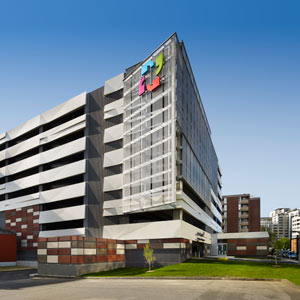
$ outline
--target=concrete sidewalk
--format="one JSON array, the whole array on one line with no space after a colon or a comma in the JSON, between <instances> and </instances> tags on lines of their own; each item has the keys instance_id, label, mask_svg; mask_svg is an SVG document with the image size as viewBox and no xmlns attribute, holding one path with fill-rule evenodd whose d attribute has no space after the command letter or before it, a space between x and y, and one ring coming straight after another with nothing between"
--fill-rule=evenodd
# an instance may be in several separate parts
<instances>
[{"instance_id":1,"label":"concrete sidewalk","mask_svg":"<svg viewBox=\"0 0 300 300\"><path fill-rule=\"evenodd\" d=\"M184 299L199 300L239 300L243 299L262 300L300 300L300 290L281 282L243 281L221 280L179 280L175 279L169 280L164 280L156 279L152 280L112 279L100 279L95 279L63 280L51 279L29 279L16 282L12 290L12 283L0 284L0 290L1 298L8 300L54 300L52 299L77 300L87 299L92 300L148 300L152 299L171 300L180 300Z\"/></svg>"}]
</instances>

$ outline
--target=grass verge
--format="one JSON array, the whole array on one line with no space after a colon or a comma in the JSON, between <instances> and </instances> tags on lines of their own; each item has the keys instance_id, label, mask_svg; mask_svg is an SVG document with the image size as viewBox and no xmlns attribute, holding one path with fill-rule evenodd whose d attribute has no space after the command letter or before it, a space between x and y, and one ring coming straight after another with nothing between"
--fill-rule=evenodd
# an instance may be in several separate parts
<instances>
[{"instance_id":1,"label":"grass verge","mask_svg":"<svg viewBox=\"0 0 300 300\"><path fill-rule=\"evenodd\" d=\"M164 276L173 277L231 277L254 278L264 278L283 279L287 279L300 286L300 265L294 265L280 264L280 267L274 268L272 263L264 262L234 261L207 260L203 259L191 259L181 264L167 266L155 269L152 273L147 273L147 268L125 268L84 275L84 277L91 277L89 276L98 277L166 277Z\"/></svg>"}]
</instances>

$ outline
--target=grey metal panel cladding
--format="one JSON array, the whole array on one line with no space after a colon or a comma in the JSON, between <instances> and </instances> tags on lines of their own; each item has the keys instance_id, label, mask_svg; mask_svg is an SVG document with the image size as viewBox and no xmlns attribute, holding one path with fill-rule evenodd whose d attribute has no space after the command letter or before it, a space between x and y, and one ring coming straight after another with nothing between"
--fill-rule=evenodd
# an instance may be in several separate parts
<instances>
[{"instance_id":1,"label":"grey metal panel cladding","mask_svg":"<svg viewBox=\"0 0 300 300\"><path fill-rule=\"evenodd\" d=\"M85 199L85 203L87 207L85 222L84 224L86 228L86 236L102 237L103 227L103 172L103 168L104 146L103 142L104 126L103 112L104 104L104 95L103 97L104 87L101 87L87 95L87 173L87 195Z\"/></svg>"}]
</instances>

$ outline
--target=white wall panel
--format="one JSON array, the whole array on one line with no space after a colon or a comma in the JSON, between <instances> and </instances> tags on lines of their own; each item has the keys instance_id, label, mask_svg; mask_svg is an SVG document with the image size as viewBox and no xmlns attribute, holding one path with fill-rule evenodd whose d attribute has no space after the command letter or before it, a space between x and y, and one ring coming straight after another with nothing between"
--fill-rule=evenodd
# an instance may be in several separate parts
<instances>
[{"instance_id":1,"label":"white wall panel","mask_svg":"<svg viewBox=\"0 0 300 300\"><path fill-rule=\"evenodd\" d=\"M196 218L213 229L218 232L221 232L222 230L221 226L216 223L210 216L193 201L184 193L182 191L181 193L177 193L177 207L182 207ZM185 202L186 206L184 203L180 202L181 200Z\"/></svg>"},{"instance_id":2,"label":"white wall panel","mask_svg":"<svg viewBox=\"0 0 300 300\"><path fill-rule=\"evenodd\" d=\"M221 211L222 211L222 205L220 200L219 199L215 194L213 190L211 188L211 196L212 196L214 200L217 204Z\"/></svg>"},{"instance_id":3,"label":"white wall panel","mask_svg":"<svg viewBox=\"0 0 300 300\"><path fill-rule=\"evenodd\" d=\"M122 108L124 104L124 101L122 97L121 99L117 100L105 105L104 107L104 111L105 113L118 108Z\"/></svg>"},{"instance_id":4,"label":"white wall panel","mask_svg":"<svg viewBox=\"0 0 300 300\"><path fill-rule=\"evenodd\" d=\"M123 148L115 150L108 152L107 151L104 155L104 163L103 161L104 167L107 167L115 165L122 164L123 160Z\"/></svg>"},{"instance_id":5,"label":"white wall panel","mask_svg":"<svg viewBox=\"0 0 300 300\"><path fill-rule=\"evenodd\" d=\"M40 126L40 114L32 119L6 132L6 141L8 141L16 138L17 137L22 135L29 131L36 128Z\"/></svg>"},{"instance_id":6,"label":"white wall panel","mask_svg":"<svg viewBox=\"0 0 300 300\"><path fill-rule=\"evenodd\" d=\"M0 161L4 160L6 157L6 150L2 150L1 152L0 150Z\"/></svg>"},{"instance_id":7,"label":"white wall panel","mask_svg":"<svg viewBox=\"0 0 300 300\"><path fill-rule=\"evenodd\" d=\"M5 184L5 189L0 190L0 194L9 193L22 189L28 188L34 186L70 177L76 175L85 173L86 169L86 160L83 160L76 162L53 169L40 173L25 177L21 179L10 182Z\"/></svg>"},{"instance_id":8,"label":"white wall panel","mask_svg":"<svg viewBox=\"0 0 300 300\"><path fill-rule=\"evenodd\" d=\"M44 144L69 134L83 128L85 128L86 124L85 119L85 115L84 115L62 125L45 132L39 135L33 137L27 140L0 152L0 160L9 158L15 156L39 146L40 144Z\"/></svg>"},{"instance_id":9,"label":"white wall panel","mask_svg":"<svg viewBox=\"0 0 300 300\"><path fill-rule=\"evenodd\" d=\"M123 136L123 123L116 125L109 128L106 128L104 131L104 143L108 143L113 141L121 139Z\"/></svg>"},{"instance_id":10,"label":"white wall panel","mask_svg":"<svg viewBox=\"0 0 300 300\"><path fill-rule=\"evenodd\" d=\"M40 158L39 164L43 164L55 161L64 157L84 151L86 150L86 136L81 138L73 141L63 145L59 146L47 151L41 153L39 160Z\"/></svg>"},{"instance_id":11,"label":"white wall panel","mask_svg":"<svg viewBox=\"0 0 300 300\"><path fill-rule=\"evenodd\" d=\"M54 202L77 197L81 197L86 195L86 184L87 183L83 182L81 183L75 184L59 188L41 192L40 195L40 200L41 204L43 203L47 203Z\"/></svg>"},{"instance_id":12,"label":"white wall panel","mask_svg":"<svg viewBox=\"0 0 300 300\"><path fill-rule=\"evenodd\" d=\"M82 123L86 121L86 115L82 115L78 117L62 124L58 126L44 132L39 135L41 140L47 137L49 137L55 134L62 132L67 129L71 128L76 125Z\"/></svg>"},{"instance_id":13,"label":"white wall panel","mask_svg":"<svg viewBox=\"0 0 300 300\"><path fill-rule=\"evenodd\" d=\"M122 188L123 186L123 174L118 174L116 175L115 175L104 177L104 181L103 190L104 192L107 191L117 190Z\"/></svg>"},{"instance_id":14,"label":"white wall panel","mask_svg":"<svg viewBox=\"0 0 300 300\"><path fill-rule=\"evenodd\" d=\"M11 140L42 125L52 121L86 104L86 92L85 92L73 98L72 98L65 102L42 114L37 116L13 129L1 134L1 143ZM5 138L2 136L5 135Z\"/></svg>"},{"instance_id":15,"label":"white wall panel","mask_svg":"<svg viewBox=\"0 0 300 300\"><path fill-rule=\"evenodd\" d=\"M72 220L83 219L85 218L85 205L80 205L78 206L70 207L52 210L45 211L41 211L40 214L39 220L39 224L43 224L50 223L66 221Z\"/></svg>"},{"instance_id":16,"label":"white wall panel","mask_svg":"<svg viewBox=\"0 0 300 300\"><path fill-rule=\"evenodd\" d=\"M67 165L66 165L44 172L40 173L40 184L42 184L62 179L70 177L75 175L82 174L86 172L86 160L84 159Z\"/></svg>"},{"instance_id":17,"label":"white wall panel","mask_svg":"<svg viewBox=\"0 0 300 300\"><path fill-rule=\"evenodd\" d=\"M206 244L211 244L211 235L208 233L200 229L181 220L173 220L171 221L166 221L152 222L146 223L110 225L104 226L103 231L103 238L108 238L126 240L149 239L184 238L191 240L196 240L196 234L200 232L203 234L203 238Z\"/></svg>"},{"instance_id":18,"label":"white wall panel","mask_svg":"<svg viewBox=\"0 0 300 300\"><path fill-rule=\"evenodd\" d=\"M104 210L103 215L104 216L112 216L121 215L123 214L122 207L118 207L116 208L109 208Z\"/></svg>"},{"instance_id":19,"label":"white wall panel","mask_svg":"<svg viewBox=\"0 0 300 300\"><path fill-rule=\"evenodd\" d=\"M41 119L41 124L44 124L52 121L60 117L85 105L86 103L86 92L84 92L80 94L55 107L40 115Z\"/></svg>"},{"instance_id":20,"label":"white wall panel","mask_svg":"<svg viewBox=\"0 0 300 300\"><path fill-rule=\"evenodd\" d=\"M85 233L85 228L76 228L72 229L66 229L58 230L40 231L39 233L39 237L56 237L63 236L80 235L84 235Z\"/></svg>"},{"instance_id":21,"label":"white wall panel","mask_svg":"<svg viewBox=\"0 0 300 300\"><path fill-rule=\"evenodd\" d=\"M4 143L5 143L6 136L6 132L1 134L0 135L0 145Z\"/></svg>"},{"instance_id":22,"label":"white wall panel","mask_svg":"<svg viewBox=\"0 0 300 300\"><path fill-rule=\"evenodd\" d=\"M104 201L103 208L103 209L114 208L122 207L122 199L120 199L116 200Z\"/></svg>"},{"instance_id":23,"label":"white wall panel","mask_svg":"<svg viewBox=\"0 0 300 300\"><path fill-rule=\"evenodd\" d=\"M77 124L71 127L59 132L47 137L41 139L40 142L41 145L44 144L51 142L69 134L70 134L86 127L86 122L84 121L82 122Z\"/></svg>"},{"instance_id":24,"label":"white wall panel","mask_svg":"<svg viewBox=\"0 0 300 300\"><path fill-rule=\"evenodd\" d=\"M121 215L123 214L122 205L122 199L118 199L120 200L116 200L106 201L104 202L103 207L104 211L103 212L103 216Z\"/></svg>"},{"instance_id":25,"label":"white wall panel","mask_svg":"<svg viewBox=\"0 0 300 300\"><path fill-rule=\"evenodd\" d=\"M34 205L39 204L54 202L72 198L81 197L85 196L86 192L86 182L75 184L59 188L28 195L21 197L5 200L0 202L0 211L10 210L13 209L26 207Z\"/></svg>"},{"instance_id":26,"label":"white wall panel","mask_svg":"<svg viewBox=\"0 0 300 300\"><path fill-rule=\"evenodd\" d=\"M29 206L26 204L29 203L29 202L39 200L39 193L33 193L35 194L31 194L24 196L20 197L2 201L0 203L0 211L15 209L21 207Z\"/></svg>"},{"instance_id":27,"label":"white wall panel","mask_svg":"<svg viewBox=\"0 0 300 300\"><path fill-rule=\"evenodd\" d=\"M4 177L6 173L6 169L7 168L3 167L1 168L0 169L0 178Z\"/></svg>"},{"instance_id":28,"label":"white wall panel","mask_svg":"<svg viewBox=\"0 0 300 300\"><path fill-rule=\"evenodd\" d=\"M1 170L4 169L6 176L14 174L28 169L34 167L57 160L70 155L86 150L86 137L82 138L78 139L69 143L59 146L47 151L38 154L17 162L9 165L1 169L0 170L0 178L1 176Z\"/></svg>"},{"instance_id":29,"label":"white wall panel","mask_svg":"<svg viewBox=\"0 0 300 300\"><path fill-rule=\"evenodd\" d=\"M9 148L5 150L5 157L6 159L12 157L39 146L40 143L39 136L37 135L27 140Z\"/></svg>"},{"instance_id":30,"label":"white wall panel","mask_svg":"<svg viewBox=\"0 0 300 300\"><path fill-rule=\"evenodd\" d=\"M244 239L263 238L267 238L269 237L269 233L267 231L263 231L261 232L245 232L227 233L222 233L222 232L217 234L217 239Z\"/></svg>"},{"instance_id":31,"label":"white wall panel","mask_svg":"<svg viewBox=\"0 0 300 300\"><path fill-rule=\"evenodd\" d=\"M212 203L211 206L211 210L214 215L220 220L221 223L222 221L222 215L220 213Z\"/></svg>"},{"instance_id":32,"label":"white wall panel","mask_svg":"<svg viewBox=\"0 0 300 300\"><path fill-rule=\"evenodd\" d=\"M114 92L119 90L123 88L123 85L124 73L122 73L106 81L104 85L104 95L107 95Z\"/></svg>"},{"instance_id":33,"label":"white wall panel","mask_svg":"<svg viewBox=\"0 0 300 300\"><path fill-rule=\"evenodd\" d=\"M104 114L104 119L108 119L118 115L122 114L124 110L123 107L120 107L109 111L105 113Z\"/></svg>"}]
</instances>

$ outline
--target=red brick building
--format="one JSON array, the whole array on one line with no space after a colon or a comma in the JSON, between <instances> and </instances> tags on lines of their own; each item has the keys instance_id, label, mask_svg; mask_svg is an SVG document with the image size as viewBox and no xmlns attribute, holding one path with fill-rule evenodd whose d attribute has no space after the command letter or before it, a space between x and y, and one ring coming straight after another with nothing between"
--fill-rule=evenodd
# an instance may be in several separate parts
<instances>
[{"instance_id":1,"label":"red brick building","mask_svg":"<svg viewBox=\"0 0 300 300\"><path fill-rule=\"evenodd\" d=\"M0 229L0 266L15 266L16 264L16 255L17 243L16 236L14 233L3 230Z\"/></svg>"},{"instance_id":2,"label":"red brick building","mask_svg":"<svg viewBox=\"0 0 300 300\"><path fill-rule=\"evenodd\" d=\"M223 232L231 233L238 232L256 232L260 231L260 197L251 197L250 194L239 194L237 195L230 195L222 197L222 226Z\"/></svg>"}]
</instances>

